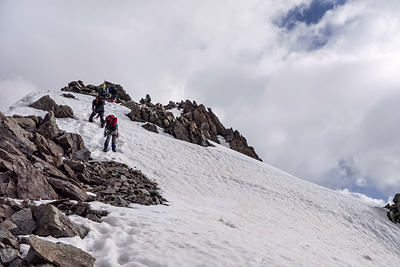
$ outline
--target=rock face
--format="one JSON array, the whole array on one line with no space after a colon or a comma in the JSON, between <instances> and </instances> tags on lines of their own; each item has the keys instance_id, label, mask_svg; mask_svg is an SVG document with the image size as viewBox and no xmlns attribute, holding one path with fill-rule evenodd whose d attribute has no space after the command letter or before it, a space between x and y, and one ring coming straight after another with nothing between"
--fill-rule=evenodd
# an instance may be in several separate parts
<instances>
[{"instance_id":1,"label":"rock face","mask_svg":"<svg viewBox=\"0 0 400 267\"><path fill-rule=\"evenodd\" d=\"M400 223L400 193L397 193L393 199L393 204L392 205L388 204L384 207L389 210L387 213L389 220L395 223Z\"/></svg>"},{"instance_id":2,"label":"rock face","mask_svg":"<svg viewBox=\"0 0 400 267\"><path fill-rule=\"evenodd\" d=\"M89 85L85 86L83 82L79 80L80 81L74 81L70 82L67 86L61 89L61 91L65 91L83 94L95 96L97 95L97 87L93 85ZM126 92L121 85L112 83L107 81L105 82L108 88L112 85L113 85L117 88L118 92L118 97L117 102L120 102L131 101L131 97Z\"/></svg>"},{"instance_id":3,"label":"rock face","mask_svg":"<svg viewBox=\"0 0 400 267\"><path fill-rule=\"evenodd\" d=\"M81 136L77 134L73 133L65 133L56 139L56 142L60 145L61 145L64 150L66 155L71 158L72 158L75 153L80 150L84 148L84 142Z\"/></svg>"},{"instance_id":4,"label":"rock face","mask_svg":"<svg viewBox=\"0 0 400 267\"><path fill-rule=\"evenodd\" d=\"M73 118L74 114L72 110L69 106L59 105L57 105L53 99L51 99L49 95L46 95L30 105L30 107L46 111L53 111L56 118Z\"/></svg>"},{"instance_id":5,"label":"rock face","mask_svg":"<svg viewBox=\"0 0 400 267\"><path fill-rule=\"evenodd\" d=\"M84 144L82 138L76 134L66 133L62 133L57 126L53 112L51 110L43 120L38 120L37 128L27 127L32 131L28 131L21 127L15 118L6 116L0 112L0 132L5 139L0 144L0 196L25 199L55 199L69 197L76 200L87 200L88 196L80 189L81 185L74 184L61 170L63 163L63 157L71 157L78 151L84 149Z\"/></svg>"},{"instance_id":6,"label":"rock face","mask_svg":"<svg viewBox=\"0 0 400 267\"><path fill-rule=\"evenodd\" d=\"M0 112L0 134L2 138L2 142L0 142L0 148L8 150L8 148L12 147L16 150L28 155L33 153L36 149L35 144L29 139L32 137L32 133L27 131L21 127L15 119L11 117L6 116ZM3 157L0 158L1 160Z\"/></svg>"},{"instance_id":7,"label":"rock face","mask_svg":"<svg viewBox=\"0 0 400 267\"><path fill-rule=\"evenodd\" d=\"M39 126L37 130L40 134L49 139L55 139L61 132L61 131L58 127L56 121L53 111L51 111L45 115L45 117L42 122Z\"/></svg>"},{"instance_id":8,"label":"rock face","mask_svg":"<svg viewBox=\"0 0 400 267\"><path fill-rule=\"evenodd\" d=\"M258 160L262 161L256 153L253 147L249 146L246 139L237 131L232 129L226 129L210 108L206 109L204 105L198 105L194 102L188 100L178 103L171 102L166 106L158 105L154 105L150 103L144 104L138 104L132 100L123 104L132 110L128 115L132 121L147 122L157 125L165 130L163 131L170 134L178 139L204 146L211 146L209 140L220 144L218 136L222 136L229 143L230 148ZM182 111L182 115L176 119L172 113L167 110L177 108ZM144 127L149 130L155 132L151 125L146 124Z\"/></svg>"}]
</instances>

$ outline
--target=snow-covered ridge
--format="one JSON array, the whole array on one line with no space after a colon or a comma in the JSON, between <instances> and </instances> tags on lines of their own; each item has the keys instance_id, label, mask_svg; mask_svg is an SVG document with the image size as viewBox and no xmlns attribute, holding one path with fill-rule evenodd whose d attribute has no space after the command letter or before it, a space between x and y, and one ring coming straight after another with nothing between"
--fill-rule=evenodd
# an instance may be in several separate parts
<instances>
[{"instance_id":1,"label":"snow-covered ridge","mask_svg":"<svg viewBox=\"0 0 400 267\"><path fill-rule=\"evenodd\" d=\"M110 210L109 214L100 225L77 216L72 219L89 226L91 230L86 239L73 238L57 240L75 245L92 254L96 259L96 266L391 266L400 261L400 229L388 220L383 209L371 207L356 199L299 179L269 165L250 158L223 146L203 147L149 132L142 128L140 123L132 122L126 115L130 110L115 103L106 103L106 114L113 114L118 117L120 137L118 141L118 152L113 154L102 152L104 138L98 122L90 124L87 120L91 111L92 96L74 94L76 99L64 98L61 91L31 94L12 106L6 115L35 115L44 116L46 112L28 108L29 105L47 93L57 104L71 106L76 117L72 119L56 119L60 129L80 134L96 160L115 160L139 169L149 178L157 182L165 198L169 200L169 206L149 206L132 205L131 209L113 207L99 203L93 203L93 208Z\"/></svg>"}]
</instances>

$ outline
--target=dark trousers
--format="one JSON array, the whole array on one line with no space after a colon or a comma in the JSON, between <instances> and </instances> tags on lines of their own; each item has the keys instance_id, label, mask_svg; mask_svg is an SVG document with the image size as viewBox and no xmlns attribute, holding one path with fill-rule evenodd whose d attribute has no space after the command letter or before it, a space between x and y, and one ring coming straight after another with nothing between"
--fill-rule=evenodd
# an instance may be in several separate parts
<instances>
[{"instance_id":1,"label":"dark trousers","mask_svg":"<svg viewBox=\"0 0 400 267\"><path fill-rule=\"evenodd\" d=\"M100 112L93 111L90 116L89 118L89 122L93 122L93 118L98 112L101 121L101 125L104 125L105 124L104 115L104 110L102 111L98 111Z\"/></svg>"}]
</instances>

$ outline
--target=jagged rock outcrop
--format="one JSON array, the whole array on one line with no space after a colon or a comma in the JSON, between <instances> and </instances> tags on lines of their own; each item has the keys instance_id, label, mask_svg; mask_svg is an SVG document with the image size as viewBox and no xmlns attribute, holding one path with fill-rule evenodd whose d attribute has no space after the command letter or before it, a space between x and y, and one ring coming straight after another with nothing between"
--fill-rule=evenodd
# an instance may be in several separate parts
<instances>
[{"instance_id":1,"label":"jagged rock outcrop","mask_svg":"<svg viewBox=\"0 0 400 267\"><path fill-rule=\"evenodd\" d=\"M246 155L256 159L262 161L258 156L255 151L253 147L252 147L247 144L247 140L236 130L234 130L230 128L226 130L226 136L224 136L227 143L228 142L229 144L231 149L242 153Z\"/></svg>"},{"instance_id":2,"label":"jagged rock outcrop","mask_svg":"<svg viewBox=\"0 0 400 267\"><path fill-rule=\"evenodd\" d=\"M80 81L74 81L70 82L67 86L61 89L61 91L65 91L83 94L95 96L97 95L97 86L91 85L85 85L82 81L78 80ZM130 101L132 100L130 96L126 92L121 85L112 83L107 81L105 81L107 87L109 87L113 85L117 88L118 92L118 98L115 102L121 102Z\"/></svg>"},{"instance_id":3,"label":"jagged rock outcrop","mask_svg":"<svg viewBox=\"0 0 400 267\"><path fill-rule=\"evenodd\" d=\"M36 134L35 136L34 134L33 140L37 148L37 151L39 155L41 155L42 159L43 159L48 162L51 163L58 168L62 163L62 157L64 156L64 152L63 148L50 139L46 139L45 137L40 134Z\"/></svg>"},{"instance_id":4,"label":"jagged rock outcrop","mask_svg":"<svg viewBox=\"0 0 400 267\"><path fill-rule=\"evenodd\" d=\"M75 153L84 148L84 143L83 139L79 134L73 133L65 133L60 136L56 138L56 142L60 145L61 145L64 150L65 154L69 157L72 158Z\"/></svg>"},{"instance_id":5,"label":"jagged rock outcrop","mask_svg":"<svg viewBox=\"0 0 400 267\"><path fill-rule=\"evenodd\" d=\"M389 211L388 210L387 215L390 221L391 221L394 223L400 223L400 193L399 193L394 196L393 201L394 204L390 205L391 204L388 204L384 207L387 208Z\"/></svg>"},{"instance_id":6,"label":"jagged rock outcrop","mask_svg":"<svg viewBox=\"0 0 400 267\"><path fill-rule=\"evenodd\" d=\"M0 149L0 152L4 152L1 156L1 160L5 161L9 167L0 171L3 171L4 175L0 182L0 195L13 198L25 199L25 198L38 200L41 199L53 199L58 197L54 190L47 181L43 173L36 168L27 158L25 155L12 155L3 150Z\"/></svg>"},{"instance_id":7,"label":"jagged rock outcrop","mask_svg":"<svg viewBox=\"0 0 400 267\"><path fill-rule=\"evenodd\" d=\"M139 104L133 101L130 101L123 104L125 106L131 109L131 111L128 115L129 118L134 121L145 122L149 122L154 124L162 128L167 129L171 127L176 120L172 112L167 111L161 106L157 106L150 103L148 104Z\"/></svg>"},{"instance_id":8,"label":"jagged rock outcrop","mask_svg":"<svg viewBox=\"0 0 400 267\"><path fill-rule=\"evenodd\" d=\"M30 107L46 111L53 111L56 118L73 118L74 114L72 110L69 106L56 104L54 100L49 97L51 96L47 95L41 98L35 102L29 105Z\"/></svg>"},{"instance_id":9,"label":"jagged rock outcrop","mask_svg":"<svg viewBox=\"0 0 400 267\"><path fill-rule=\"evenodd\" d=\"M164 129L164 132L168 133L174 136L175 138L203 146L209 146L210 144L207 140L207 138L198 126L194 122L189 120L184 117L175 118L172 112L167 111L163 106L159 105L154 105L150 103L144 104L138 104L135 102L131 101L123 104L131 109L131 111L128 115L129 118L134 121L145 122L149 122L158 126ZM152 129L147 126L146 129Z\"/></svg>"},{"instance_id":10,"label":"jagged rock outcrop","mask_svg":"<svg viewBox=\"0 0 400 267\"><path fill-rule=\"evenodd\" d=\"M196 102L192 102L189 100L187 100L178 104L177 107L183 109L183 116L190 121L194 122L201 131L201 132L206 138L220 144L218 136L222 136L229 144L231 149L239 152L256 159L262 161L256 153L253 147L249 146L246 139L236 130L231 129L226 129L219 120L217 116L213 112L211 108L206 109L204 105L200 104L198 106Z\"/></svg>"},{"instance_id":11,"label":"jagged rock outcrop","mask_svg":"<svg viewBox=\"0 0 400 267\"><path fill-rule=\"evenodd\" d=\"M49 139L55 139L61 132L61 131L58 127L53 111L50 111L50 112L46 114L40 125L39 125L37 130L40 134Z\"/></svg>"},{"instance_id":12,"label":"jagged rock outcrop","mask_svg":"<svg viewBox=\"0 0 400 267\"><path fill-rule=\"evenodd\" d=\"M83 139L75 134L63 133L59 130L52 111L50 111L43 120L36 120L41 122L36 129L28 128L32 131L27 131L19 125L15 118L6 116L0 112L0 132L6 139L0 143L0 196L25 199L54 199L67 197L77 200L87 200L88 197L84 191L79 188L79 185L75 184L60 169L63 163L63 157L70 157L78 151L84 148Z\"/></svg>"},{"instance_id":13,"label":"jagged rock outcrop","mask_svg":"<svg viewBox=\"0 0 400 267\"><path fill-rule=\"evenodd\" d=\"M178 139L204 146L211 146L209 140L220 144L219 136L223 136L229 144L231 149L235 150L258 160L262 161L256 153L253 147L249 146L246 139L237 131L232 129L226 129L210 108L206 109L204 105L197 105L197 103L186 100L185 102L175 103L171 101L167 106L158 105L154 105L150 103L144 104L140 104L130 101L123 104L132 110L127 116L133 121L148 122L156 125L164 129L164 132L171 134ZM173 108L177 108L182 110L182 115L176 119L172 113L167 110ZM151 125L147 124L143 127L156 133Z\"/></svg>"},{"instance_id":14,"label":"jagged rock outcrop","mask_svg":"<svg viewBox=\"0 0 400 267\"><path fill-rule=\"evenodd\" d=\"M2 138L2 142L0 142L0 148L8 149L10 147L14 147L16 151L17 149L23 153L28 155L33 153L36 149L35 144L29 139L32 135L31 133L25 130L20 126L16 120L11 117L6 116L0 112L0 135ZM0 161L1 159L4 157L0 157Z\"/></svg>"},{"instance_id":15,"label":"jagged rock outcrop","mask_svg":"<svg viewBox=\"0 0 400 267\"><path fill-rule=\"evenodd\" d=\"M166 132L171 134L178 139L197 144L203 146L209 146L211 145L208 141L206 136L202 130L193 122L181 116L181 117L177 118L171 128L166 130Z\"/></svg>"}]
</instances>

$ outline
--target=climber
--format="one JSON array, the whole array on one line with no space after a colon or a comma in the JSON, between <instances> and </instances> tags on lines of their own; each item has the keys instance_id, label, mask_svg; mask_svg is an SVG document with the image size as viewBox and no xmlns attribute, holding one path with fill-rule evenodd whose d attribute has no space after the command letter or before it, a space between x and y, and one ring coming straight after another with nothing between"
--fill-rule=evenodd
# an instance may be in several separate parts
<instances>
[{"instance_id":1,"label":"climber","mask_svg":"<svg viewBox=\"0 0 400 267\"><path fill-rule=\"evenodd\" d=\"M111 137L112 139L112 145L111 145L113 153L114 152L116 152L116 140L119 136L118 130L117 119L114 115L108 115L106 118L106 126L104 132L104 137L106 137L106 140L104 144L104 148L103 151L106 152L109 150L108 148Z\"/></svg>"},{"instance_id":2,"label":"climber","mask_svg":"<svg viewBox=\"0 0 400 267\"><path fill-rule=\"evenodd\" d=\"M141 98L140 103L145 104L150 104L151 102L151 98L149 94L148 95L147 93L145 98Z\"/></svg>"},{"instance_id":3,"label":"climber","mask_svg":"<svg viewBox=\"0 0 400 267\"><path fill-rule=\"evenodd\" d=\"M92 112L89 118L89 122L93 122L93 118L97 113L100 118L101 122L101 128L103 128L105 123L104 116L104 107L105 103L104 99L100 96L98 96L93 100L92 105Z\"/></svg>"},{"instance_id":4,"label":"climber","mask_svg":"<svg viewBox=\"0 0 400 267\"><path fill-rule=\"evenodd\" d=\"M105 81L103 82L105 83L100 84L97 88L98 92L98 96L102 97L104 100L108 94L108 92Z\"/></svg>"},{"instance_id":5,"label":"climber","mask_svg":"<svg viewBox=\"0 0 400 267\"><path fill-rule=\"evenodd\" d=\"M151 98L149 94L146 94L146 98L145 99L146 103L151 103Z\"/></svg>"},{"instance_id":6,"label":"climber","mask_svg":"<svg viewBox=\"0 0 400 267\"><path fill-rule=\"evenodd\" d=\"M118 90L115 85L111 85L108 89L108 93L111 95L110 98L110 102L114 102L117 99L118 95Z\"/></svg>"}]
</instances>

